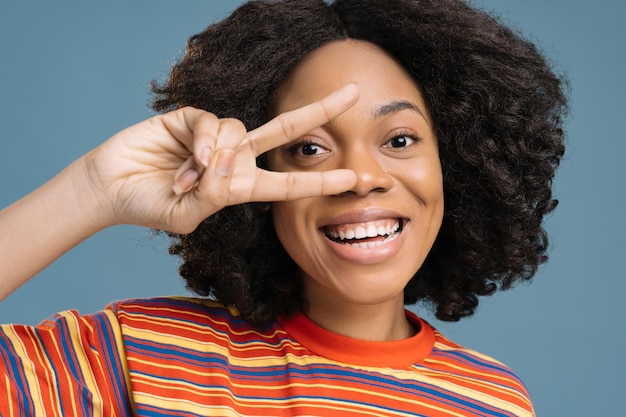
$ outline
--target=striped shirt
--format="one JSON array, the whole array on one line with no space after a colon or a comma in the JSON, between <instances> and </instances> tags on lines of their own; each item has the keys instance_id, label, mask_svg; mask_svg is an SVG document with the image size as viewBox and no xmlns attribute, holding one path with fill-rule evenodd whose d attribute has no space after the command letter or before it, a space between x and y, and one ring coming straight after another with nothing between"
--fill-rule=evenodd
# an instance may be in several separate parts
<instances>
[{"instance_id":1,"label":"striped shirt","mask_svg":"<svg viewBox=\"0 0 626 417\"><path fill-rule=\"evenodd\" d=\"M534 416L525 387L511 370L494 360L450 342L424 321L407 311L408 318L420 329L414 337L400 341L378 342L358 340L332 333L314 324L303 314L281 319L263 329L254 329L234 311L207 300L177 297L116 302L100 313L82 316L73 311L61 313L35 327L14 325L0 326L0 416L13 416L306 416Z\"/></svg>"}]
</instances>

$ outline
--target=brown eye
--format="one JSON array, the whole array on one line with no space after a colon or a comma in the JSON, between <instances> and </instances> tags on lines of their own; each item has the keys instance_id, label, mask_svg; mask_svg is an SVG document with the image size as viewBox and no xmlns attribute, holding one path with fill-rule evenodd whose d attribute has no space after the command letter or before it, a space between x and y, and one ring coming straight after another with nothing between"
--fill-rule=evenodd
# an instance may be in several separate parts
<instances>
[{"instance_id":1,"label":"brown eye","mask_svg":"<svg viewBox=\"0 0 626 417\"><path fill-rule=\"evenodd\" d=\"M302 154L306 156L310 156L315 155L321 152L322 152L322 150L318 145L314 144L306 144L301 146L300 150Z\"/></svg>"},{"instance_id":2,"label":"brown eye","mask_svg":"<svg viewBox=\"0 0 626 417\"><path fill-rule=\"evenodd\" d=\"M415 142L417 141L417 139L407 135L401 135L393 138L384 145L385 147L396 148L401 148L409 146Z\"/></svg>"},{"instance_id":3,"label":"brown eye","mask_svg":"<svg viewBox=\"0 0 626 417\"><path fill-rule=\"evenodd\" d=\"M322 154L328 152L326 148L313 142L299 142L294 144L288 148L288 152L292 155L297 157L300 156L314 156Z\"/></svg>"}]
</instances>

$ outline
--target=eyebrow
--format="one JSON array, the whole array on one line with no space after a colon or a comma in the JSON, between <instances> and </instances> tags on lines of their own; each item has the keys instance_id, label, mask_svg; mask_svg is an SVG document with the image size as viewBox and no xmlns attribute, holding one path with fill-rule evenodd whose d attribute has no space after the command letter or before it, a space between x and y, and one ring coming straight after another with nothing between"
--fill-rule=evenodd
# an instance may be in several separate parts
<instances>
[{"instance_id":1,"label":"eyebrow","mask_svg":"<svg viewBox=\"0 0 626 417\"><path fill-rule=\"evenodd\" d=\"M423 118L427 121L429 121L419 107L412 103L408 101L394 101L383 105L375 109L373 113L375 118L383 117L383 116L403 110L411 110L417 112Z\"/></svg>"}]
</instances>

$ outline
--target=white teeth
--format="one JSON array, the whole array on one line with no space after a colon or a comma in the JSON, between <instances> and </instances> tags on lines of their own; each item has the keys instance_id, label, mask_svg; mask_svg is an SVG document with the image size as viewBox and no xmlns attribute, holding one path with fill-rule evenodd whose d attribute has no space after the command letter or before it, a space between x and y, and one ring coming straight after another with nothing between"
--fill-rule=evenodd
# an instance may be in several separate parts
<instances>
[{"instance_id":1,"label":"white teeth","mask_svg":"<svg viewBox=\"0 0 626 417\"><path fill-rule=\"evenodd\" d=\"M372 248L380 246L397 238L399 234L394 234L389 236L383 241L366 242L350 243L345 243L348 245L352 247L367 249L368 248Z\"/></svg>"},{"instance_id":2,"label":"white teeth","mask_svg":"<svg viewBox=\"0 0 626 417\"><path fill-rule=\"evenodd\" d=\"M390 237L394 237L400 228L400 221L396 220L392 225L387 221L381 221L373 222L356 226L350 226L346 225L326 228L327 235L333 239L338 240L349 240L369 238L380 236L386 236L385 241L375 242L345 242L354 246L362 245L359 247L370 247L379 245L389 240Z\"/></svg>"}]
</instances>

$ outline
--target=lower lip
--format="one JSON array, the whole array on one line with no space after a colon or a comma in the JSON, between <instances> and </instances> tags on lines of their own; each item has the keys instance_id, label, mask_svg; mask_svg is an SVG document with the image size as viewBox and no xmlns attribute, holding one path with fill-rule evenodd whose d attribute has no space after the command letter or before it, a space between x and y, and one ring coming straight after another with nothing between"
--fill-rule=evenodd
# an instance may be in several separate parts
<instances>
[{"instance_id":1,"label":"lower lip","mask_svg":"<svg viewBox=\"0 0 626 417\"><path fill-rule=\"evenodd\" d=\"M375 264L387 261L394 257L400 249L404 241L407 229L411 226L408 221L403 226L402 232L394 239L384 242L383 244L372 247L365 248L339 243L329 239L323 232L320 232L324 240L330 249L335 255L344 260L349 262L361 264Z\"/></svg>"}]
</instances>

